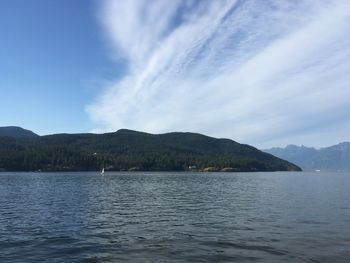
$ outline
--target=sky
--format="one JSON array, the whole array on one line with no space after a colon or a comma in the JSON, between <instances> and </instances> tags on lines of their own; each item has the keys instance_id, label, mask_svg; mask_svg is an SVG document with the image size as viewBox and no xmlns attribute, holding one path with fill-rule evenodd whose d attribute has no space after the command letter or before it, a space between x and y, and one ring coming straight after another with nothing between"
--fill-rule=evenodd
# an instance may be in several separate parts
<instances>
[{"instance_id":1,"label":"sky","mask_svg":"<svg viewBox=\"0 0 350 263\"><path fill-rule=\"evenodd\" d=\"M228 138L262 148L292 144L321 147L350 140L350 0L295 0L291 1L269 0L171 0L98 0L62 0L58 1L36 0L0 0L0 126L17 125L41 134L65 132L107 132L125 128L155 133L178 131L198 132L211 136Z\"/></svg>"}]
</instances>

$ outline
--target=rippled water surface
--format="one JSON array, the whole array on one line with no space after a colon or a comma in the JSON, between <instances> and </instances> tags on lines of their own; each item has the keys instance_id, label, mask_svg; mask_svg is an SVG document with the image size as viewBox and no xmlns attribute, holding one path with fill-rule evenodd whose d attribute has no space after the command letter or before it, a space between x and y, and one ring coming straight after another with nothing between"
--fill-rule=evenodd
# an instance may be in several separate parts
<instances>
[{"instance_id":1,"label":"rippled water surface","mask_svg":"<svg viewBox=\"0 0 350 263\"><path fill-rule=\"evenodd\" d=\"M103 177L97 173L0 173L0 262L184 262L350 262L350 174L302 173L107 173Z\"/></svg>"}]
</instances>

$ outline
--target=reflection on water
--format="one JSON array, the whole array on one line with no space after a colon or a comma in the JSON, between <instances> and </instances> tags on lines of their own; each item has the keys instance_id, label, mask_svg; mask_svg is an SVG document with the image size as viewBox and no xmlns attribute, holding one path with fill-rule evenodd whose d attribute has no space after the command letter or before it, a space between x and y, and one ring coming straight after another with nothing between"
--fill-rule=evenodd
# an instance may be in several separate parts
<instances>
[{"instance_id":1,"label":"reflection on water","mask_svg":"<svg viewBox=\"0 0 350 263\"><path fill-rule=\"evenodd\" d=\"M103 177L98 173L0 173L0 262L37 262L41 260L52 262L114 262L118 261L141 262L276 262L350 262L350 174L278 173L106 173Z\"/></svg>"}]
</instances>

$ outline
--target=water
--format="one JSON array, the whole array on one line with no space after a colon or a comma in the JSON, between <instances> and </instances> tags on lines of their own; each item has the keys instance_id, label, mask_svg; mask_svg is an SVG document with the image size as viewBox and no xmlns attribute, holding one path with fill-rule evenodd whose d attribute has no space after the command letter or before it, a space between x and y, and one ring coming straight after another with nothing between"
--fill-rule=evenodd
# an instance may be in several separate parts
<instances>
[{"instance_id":1,"label":"water","mask_svg":"<svg viewBox=\"0 0 350 263\"><path fill-rule=\"evenodd\" d=\"M97 173L0 173L0 262L350 262L350 174L302 173L109 173L102 177Z\"/></svg>"}]
</instances>

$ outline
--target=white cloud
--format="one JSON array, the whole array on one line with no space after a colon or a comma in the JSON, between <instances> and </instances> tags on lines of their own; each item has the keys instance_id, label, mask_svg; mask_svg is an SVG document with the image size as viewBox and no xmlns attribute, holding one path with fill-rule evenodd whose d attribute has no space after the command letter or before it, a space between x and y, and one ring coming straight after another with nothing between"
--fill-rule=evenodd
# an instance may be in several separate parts
<instances>
[{"instance_id":1,"label":"white cloud","mask_svg":"<svg viewBox=\"0 0 350 263\"><path fill-rule=\"evenodd\" d=\"M103 94L86 108L97 128L108 131L126 128L158 133L172 131L188 131L199 132L219 137L225 137L262 147L274 146L295 143L317 146L349 139L343 129L348 129L350 94L350 2L344 0L324 1L252 1L175 1L159 0L150 2L145 0L113 1L103 1L100 17L114 49L115 57L125 59L128 66L127 75L103 89Z\"/></svg>"}]
</instances>

